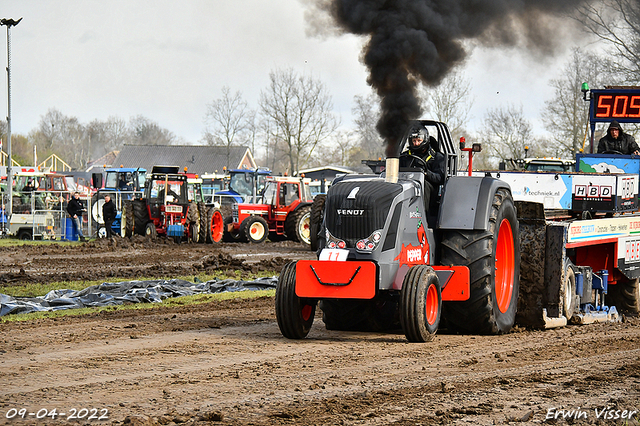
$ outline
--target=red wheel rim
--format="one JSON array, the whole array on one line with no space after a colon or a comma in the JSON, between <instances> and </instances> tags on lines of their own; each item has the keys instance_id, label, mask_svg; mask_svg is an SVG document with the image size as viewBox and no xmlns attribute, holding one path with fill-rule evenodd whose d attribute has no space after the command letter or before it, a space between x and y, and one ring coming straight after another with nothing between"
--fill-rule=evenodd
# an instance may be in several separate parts
<instances>
[{"instance_id":1,"label":"red wheel rim","mask_svg":"<svg viewBox=\"0 0 640 426\"><path fill-rule=\"evenodd\" d=\"M301 311L302 317L304 321L308 321L311 317L312 310L312 306L310 305L304 305Z\"/></svg>"},{"instance_id":2,"label":"red wheel rim","mask_svg":"<svg viewBox=\"0 0 640 426\"><path fill-rule=\"evenodd\" d=\"M220 242L222 239L224 230L222 214L217 211L212 215L211 226L211 235L213 242Z\"/></svg>"},{"instance_id":3,"label":"red wheel rim","mask_svg":"<svg viewBox=\"0 0 640 426\"><path fill-rule=\"evenodd\" d=\"M514 284L515 258L515 252L512 229L510 223L507 219L503 219L500 225L497 242L495 264L495 292L498 309L505 314L510 307Z\"/></svg>"},{"instance_id":4,"label":"red wheel rim","mask_svg":"<svg viewBox=\"0 0 640 426\"><path fill-rule=\"evenodd\" d=\"M437 319L438 313L438 295L437 290L435 284L430 284L430 285L427 291L426 300L426 304L425 308L426 312L426 320L429 325L434 325Z\"/></svg>"}]
</instances>

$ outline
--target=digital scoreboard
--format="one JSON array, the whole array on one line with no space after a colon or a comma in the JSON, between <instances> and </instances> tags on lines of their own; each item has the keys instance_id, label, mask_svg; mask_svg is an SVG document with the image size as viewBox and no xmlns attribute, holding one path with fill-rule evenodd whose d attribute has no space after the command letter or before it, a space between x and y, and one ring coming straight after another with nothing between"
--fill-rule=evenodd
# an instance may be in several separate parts
<instances>
[{"instance_id":1,"label":"digital scoreboard","mask_svg":"<svg viewBox=\"0 0 640 426\"><path fill-rule=\"evenodd\" d=\"M640 121L640 89L629 89L613 90L610 89L606 90L591 90L591 122L609 122L615 120L621 122L636 122Z\"/></svg>"}]
</instances>

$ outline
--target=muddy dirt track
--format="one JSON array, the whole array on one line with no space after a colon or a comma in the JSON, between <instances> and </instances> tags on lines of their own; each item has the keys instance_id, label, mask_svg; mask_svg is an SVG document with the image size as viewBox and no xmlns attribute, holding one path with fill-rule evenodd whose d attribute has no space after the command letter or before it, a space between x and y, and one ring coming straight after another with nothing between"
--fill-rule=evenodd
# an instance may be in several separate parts
<instances>
[{"instance_id":1,"label":"muddy dirt track","mask_svg":"<svg viewBox=\"0 0 640 426\"><path fill-rule=\"evenodd\" d=\"M640 319L625 317L621 323L575 326L543 331L518 328L508 335L494 336L453 335L442 329L432 343L408 344L400 331L389 333L340 332L325 330L319 309L308 339L297 341L283 339L277 327L273 297L142 311L104 312L87 316L0 324L0 424L119 424L142 425L200 424L263 425L383 425L452 424L475 425L513 424L640 424ZM259 270L277 270L289 259L311 258L312 254L295 243L194 245L151 242L142 238L114 243L103 241L64 247L53 245L0 249L0 281L5 285L73 279L102 279L193 275L218 268L240 269L247 278ZM626 423L614 417L632 417ZM25 420L17 420L23 408ZM92 415L109 419L87 419Z\"/></svg>"}]
</instances>

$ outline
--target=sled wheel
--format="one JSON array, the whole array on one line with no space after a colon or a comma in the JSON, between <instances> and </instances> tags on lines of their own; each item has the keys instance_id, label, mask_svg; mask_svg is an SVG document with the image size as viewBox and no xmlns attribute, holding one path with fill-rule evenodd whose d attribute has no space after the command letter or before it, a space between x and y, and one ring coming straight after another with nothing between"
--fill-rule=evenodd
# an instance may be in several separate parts
<instances>
[{"instance_id":1,"label":"sled wheel","mask_svg":"<svg viewBox=\"0 0 640 426\"><path fill-rule=\"evenodd\" d=\"M640 290L639 279L635 279L618 281L616 284L609 285L608 289L609 305L615 306L620 313L622 313L633 316L640 314Z\"/></svg>"},{"instance_id":2,"label":"sled wheel","mask_svg":"<svg viewBox=\"0 0 640 426\"><path fill-rule=\"evenodd\" d=\"M209 209L208 218L208 228L207 232L209 235L209 237L213 243L218 243L222 241L224 233L224 220L222 214L220 210L216 208Z\"/></svg>"},{"instance_id":3,"label":"sled wheel","mask_svg":"<svg viewBox=\"0 0 640 426\"><path fill-rule=\"evenodd\" d=\"M427 342L433 340L439 326L442 306L441 286L435 271L430 267L423 264L410 268L404 279L401 292L400 315L400 322L405 335L410 342Z\"/></svg>"},{"instance_id":4,"label":"sled wheel","mask_svg":"<svg viewBox=\"0 0 640 426\"><path fill-rule=\"evenodd\" d=\"M310 249L315 252L318 248L318 234L320 231L324 216L324 210L326 199L326 194L318 194L315 198L311 208L310 222L309 226L310 236Z\"/></svg>"},{"instance_id":5,"label":"sled wheel","mask_svg":"<svg viewBox=\"0 0 640 426\"><path fill-rule=\"evenodd\" d=\"M145 236L155 238L157 237L157 233L155 225L153 222L148 222L145 227Z\"/></svg>"},{"instance_id":6,"label":"sled wheel","mask_svg":"<svg viewBox=\"0 0 640 426\"><path fill-rule=\"evenodd\" d=\"M317 301L308 299L300 298L295 294L296 268L296 262L291 262L285 265L278 279L275 298L276 315L279 328L284 337L291 339L301 339L307 336L310 330L314 320Z\"/></svg>"},{"instance_id":7,"label":"sled wheel","mask_svg":"<svg viewBox=\"0 0 640 426\"><path fill-rule=\"evenodd\" d=\"M460 230L444 231L442 240L441 265L461 265L468 266L470 271L470 298L463 302L449 302L443 306L443 317L447 324L455 330L461 330L473 333L488 334L506 333L510 330L515 321L519 288L520 252L516 211L511 195L505 188L499 188L494 194L486 231L478 230Z\"/></svg>"},{"instance_id":8,"label":"sled wheel","mask_svg":"<svg viewBox=\"0 0 640 426\"><path fill-rule=\"evenodd\" d=\"M563 307L564 315L568 321L571 319L576 309L577 301L576 286L575 273L573 267L568 263L565 269L563 285Z\"/></svg>"},{"instance_id":9,"label":"sled wheel","mask_svg":"<svg viewBox=\"0 0 640 426\"><path fill-rule=\"evenodd\" d=\"M245 219L241 227L241 232L245 239L251 243L261 243L265 241L268 235L268 225L264 218L257 216L251 216Z\"/></svg>"}]
</instances>

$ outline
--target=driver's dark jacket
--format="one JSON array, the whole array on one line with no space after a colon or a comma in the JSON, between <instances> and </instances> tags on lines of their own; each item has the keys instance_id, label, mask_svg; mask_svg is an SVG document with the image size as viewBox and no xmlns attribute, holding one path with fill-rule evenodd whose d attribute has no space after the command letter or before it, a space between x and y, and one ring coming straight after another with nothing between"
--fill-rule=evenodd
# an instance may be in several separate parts
<instances>
[{"instance_id":1,"label":"driver's dark jacket","mask_svg":"<svg viewBox=\"0 0 640 426\"><path fill-rule=\"evenodd\" d=\"M635 151L640 149L633 136L625 133L621 130L617 139L613 139L609 129L606 136L600 139L598 144L597 153L603 153L607 151L617 151L625 155L631 155Z\"/></svg>"},{"instance_id":2,"label":"driver's dark jacket","mask_svg":"<svg viewBox=\"0 0 640 426\"><path fill-rule=\"evenodd\" d=\"M399 160L399 167L409 167L411 164L411 158L403 155L409 154L417 156L426 161L425 179L435 186L444 184L446 170L445 169L446 162L444 154L430 150L426 155L417 155L416 153L412 153L410 149L402 153ZM414 167L417 165L414 162Z\"/></svg>"}]
</instances>

